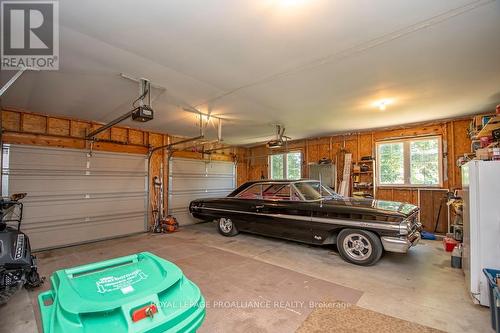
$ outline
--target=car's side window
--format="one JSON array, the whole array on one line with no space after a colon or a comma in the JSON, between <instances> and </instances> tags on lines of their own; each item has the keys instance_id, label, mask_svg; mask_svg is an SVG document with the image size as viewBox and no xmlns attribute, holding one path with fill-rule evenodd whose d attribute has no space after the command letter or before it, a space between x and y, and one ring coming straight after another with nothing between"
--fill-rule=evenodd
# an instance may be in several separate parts
<instances>
[{"instance_id":1,"label":"car's side window","mask_svg":"<svg viewBox=\"0 0 500 333\"><path fill-rule=\"evenodd\" d=\"M262 185L260 184L255 184L244 190L236 196L238 197L236 198L247 199L262 199Z\"/></svg>"},{"instance_id":2,"label":"car's side window","mask_svg":"<svg viewBox=\"0 0 500 333\"><path fill-rule=\"evenodd\" d=\"M243 199L256 199L273 200L271 201L279 200L283 200L300 201L301 199L300 195L297 192L290 184L284 183L272 183L270 184L255 184L244 190L235 196L238 198Z\"/></svg>"}]
</instances>

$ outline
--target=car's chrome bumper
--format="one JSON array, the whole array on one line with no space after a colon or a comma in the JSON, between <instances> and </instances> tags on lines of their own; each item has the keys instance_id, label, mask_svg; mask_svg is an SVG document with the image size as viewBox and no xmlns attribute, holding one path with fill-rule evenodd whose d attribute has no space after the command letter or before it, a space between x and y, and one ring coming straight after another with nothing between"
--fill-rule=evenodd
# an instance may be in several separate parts
<instances>
[{"instance_id":1,"label":"car's chrome bumper","mask_svg":"<svg viewBox=\"0 0 500 333\"><path fill-rule=\"evenodd\" d=\"M409 235L400 237L381 237L381 239L384 249L389 252L406 253L410 247L414 246L420 241L421 237L420 233L417 229Z\"/></svg>"}]
</instances>

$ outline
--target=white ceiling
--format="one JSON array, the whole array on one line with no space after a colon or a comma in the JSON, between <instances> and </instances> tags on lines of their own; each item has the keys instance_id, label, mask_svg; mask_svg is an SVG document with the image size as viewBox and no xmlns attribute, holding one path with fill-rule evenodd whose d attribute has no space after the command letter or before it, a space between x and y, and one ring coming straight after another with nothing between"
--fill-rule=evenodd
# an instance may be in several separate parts
<instances>
[{"instance_id":1,"label":"white ceiling","mask_svg":"<svg viewBox=\"0 0 500 333\"><path fill-rule=\"evenodd\" d=\"M295 139L322 134L395 125L457 116L491 110L500 100L500 3L494 0L427 0L411 1L389 0L247 0L207 0L133 1L116 0L99 1L60 0L60 70L55 72L26 72L4 96L3 104L49 114L59 114L89 120L108 121L130 109L130 103L138 96L137 84L120 77L120 73L146 78L167 89L153 91L155 120L142 125L146 128L189 137L198 133L195 115L182 110L188 104L207 111L209 100L212 113L227 118L223 131L225 142L237 144L249 144L265 140L273 134L272 123L284 123L288 135ZM394 101L385 111L378 110L372 103L385 97ZM3 84L14 72L4 72L1 78Z\"/></svg>"}]
</instances>

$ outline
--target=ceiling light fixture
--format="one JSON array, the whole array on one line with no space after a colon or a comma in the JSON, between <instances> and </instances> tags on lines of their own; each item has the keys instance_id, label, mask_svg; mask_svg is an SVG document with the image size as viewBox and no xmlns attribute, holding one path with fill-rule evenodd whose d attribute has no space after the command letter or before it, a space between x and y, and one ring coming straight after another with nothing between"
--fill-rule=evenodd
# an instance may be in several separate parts
<instances>
[{"instance_id":1,"label":"ceiling light fixture","mask_svg":"<svg viewBox=\"0 0 500 333\"><path fill-rule=\"evenodd\" d=\"M393 103L393 101L389 99L384 99L382 100L376 101L373 105L380 109L378 110L385 111L387 106Z\"/></svg>"},{"instance_id":2,"label":"ceiling light fixture","mask_svg":"<svg viewBox=\"0 0 500 333\"><path fill-rule=\"evenodd\" d=\"M282 7L283 8L287 8L296 7L305 3L308 0L268 0L267 3L272 6Z\"/></svg>"}]
</instances>

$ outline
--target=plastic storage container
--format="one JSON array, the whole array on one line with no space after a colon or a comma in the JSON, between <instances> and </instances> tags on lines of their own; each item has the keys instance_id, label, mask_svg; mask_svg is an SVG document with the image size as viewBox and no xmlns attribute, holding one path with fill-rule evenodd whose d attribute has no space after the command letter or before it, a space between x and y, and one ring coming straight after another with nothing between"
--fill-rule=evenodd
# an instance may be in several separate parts
<instances>
[{"instance_id":1,"label":"plastic storage container","mask_svg":"<svg viewBox=\"0 0 500 333\"><path fill-rule=\"evenodd\" d=\"M493 293L494 298L493 305L493 306L495 310L494 314L495 316L495 320L496 332L499 333L500 333L500 288L496 287L498 288L494 288Z\"/></svg>"},{"instance_id":2,"label":"plastic storage container","mask_svg":"<svg viewBox=\"0 0 500 333\"><path fill-rule=\"evenodd\" d=\"M148 252L137 254L72 268L56 271L51 277L52 289L38 295L43 331L45 333L74 333L107 332L111 333L130 332L152 333L161 332L195 332L205 319L205 304L204 299L198 287L186 278L177 266Z\"/></svg>"},{"instance_id":3,"label":"plastic storage container","mask_svg":"<svg viewBox=\"0 0 500 333\"><path fill-rule=\"evenodd\" d=\"M446 252L452 252L454 248L458 243L457 241L452 238L448 237L444 237L446 238L443 238L443 242L444 248Z\"/></svg>"},{"instance_id":4,"label":"plastic storage container","mask_svg":"<svg viewBox=\"0 0 500 333\"><path fill-rule=\"evenodd\" d=\"M496 330L497 333L500 333L500 295L499 288L496 282L496 276L500 274L500 270L492 269L482 269L487 278L489 285L489 297L490 301L491 321L493 330Z\"/></svg>"}]
</instances>

